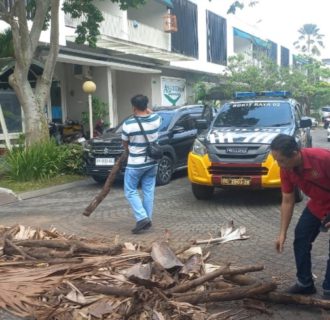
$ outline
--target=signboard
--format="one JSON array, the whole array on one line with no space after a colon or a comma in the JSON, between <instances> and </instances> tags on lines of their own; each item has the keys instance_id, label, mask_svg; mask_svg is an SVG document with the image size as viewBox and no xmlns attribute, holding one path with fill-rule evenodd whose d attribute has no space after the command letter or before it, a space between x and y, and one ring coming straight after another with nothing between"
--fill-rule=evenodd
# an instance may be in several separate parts
<instances>
[{"instance_id":1,"label":"signboard","mask_svg":"<svg viewBox=\"0 0 330 320\"><path fill-rule=\"evenodd\" d=\"M162 95L161 104L163 106L171 106L182 105L186 104L186 81L185 79L177 78L165 77L161 77L161 97Z\"/></svg>"}]
</instances>

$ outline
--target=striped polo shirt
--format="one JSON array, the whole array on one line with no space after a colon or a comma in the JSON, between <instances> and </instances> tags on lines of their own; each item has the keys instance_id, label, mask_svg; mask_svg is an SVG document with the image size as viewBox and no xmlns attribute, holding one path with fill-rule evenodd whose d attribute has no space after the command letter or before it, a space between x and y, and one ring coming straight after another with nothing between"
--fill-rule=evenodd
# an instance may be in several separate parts
<instances>
[{"instance_id":1,"label":"striped polo shirt","mask_svg":"<svg viewBox=\"0 0 330 320\"><path fill-rule=\"evenodd\" d=\"M131 117L123 123L122 136L122 141L128 141L128 149L129 153L128 157L127 168L142 168L157 164L156 160L146 157L146 151L147 143L135 118ZM153 113L148 115L138 117L148 138L149 142L155 142L158 138L158 132L161 122L161 118L157 113Z\"/></svg>"}]
</instances>

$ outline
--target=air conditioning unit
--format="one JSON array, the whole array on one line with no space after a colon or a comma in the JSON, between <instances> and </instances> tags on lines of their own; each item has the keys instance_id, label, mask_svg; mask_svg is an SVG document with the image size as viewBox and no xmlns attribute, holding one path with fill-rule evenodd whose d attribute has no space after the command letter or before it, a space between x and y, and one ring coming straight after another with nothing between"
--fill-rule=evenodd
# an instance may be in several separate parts
<instances>
[{"instance_id":1,"label":"air conditioning unit","mask_svg":"<svg viewBox=\"0 0 330 320\"><path fill-rule=\"evenodd\" d=\"M73 73L75 77L79 79L86 80L92 79L92 67L90 66L74 64L73 67Z\"/></svg>"}]
</instances>

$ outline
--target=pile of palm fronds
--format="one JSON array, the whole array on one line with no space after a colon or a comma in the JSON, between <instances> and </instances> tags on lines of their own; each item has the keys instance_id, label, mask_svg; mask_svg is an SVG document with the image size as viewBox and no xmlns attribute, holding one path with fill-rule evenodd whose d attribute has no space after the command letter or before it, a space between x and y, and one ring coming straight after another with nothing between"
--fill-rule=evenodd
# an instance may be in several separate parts
<instances>
[{"instance_id":1,"label":"pile of palm fronds","mask_svg":"<svg viewBox=\"0 0 330 320\"><path fill-rule=\"evenodd\" d=\"M2 240L0 266L0 307L20 316L31 316L37 319L140 319L152 319L156 320L171 319L241 319L249 317L245 308L222 310L216 314L210 315L205 307L206 303L244 299L248 303L244 306L267 312L264 306L256 305L245 298L266 298L277 286L271 282L260 282L244 274L262 270L263 266L217 266L206 263L210 254L202 251L201 247L189 245L184 248L172 250L166 241L153 243L148 249L132 243L107 243L79 238L58 233L56 230L41 230L19 226L10 227L0 227L0 236Z\"/></svg>"}]
</instances>

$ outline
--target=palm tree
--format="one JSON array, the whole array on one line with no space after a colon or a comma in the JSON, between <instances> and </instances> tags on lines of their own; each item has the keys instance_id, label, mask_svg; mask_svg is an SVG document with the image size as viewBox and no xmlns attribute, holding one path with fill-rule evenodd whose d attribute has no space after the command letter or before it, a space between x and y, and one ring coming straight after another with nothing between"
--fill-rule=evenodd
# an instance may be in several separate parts
<instances>
[{"instance_id":1,"label":"palm tree","mask_svg":"<svg viewBox=\"0 0 330 320\"><path fill-rule=\"evenodd\" d=\"M298 30L298 31L300 35L298 39L298 40L293 43L296 49L300 50L301 52L309 54L309 55L320 56L320 52L319 47L324 48L324 45L322 39L324 35L319 33L319 28L314 24L304 24L303 27Z\"/></svg>"}]
</instances>

